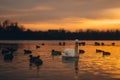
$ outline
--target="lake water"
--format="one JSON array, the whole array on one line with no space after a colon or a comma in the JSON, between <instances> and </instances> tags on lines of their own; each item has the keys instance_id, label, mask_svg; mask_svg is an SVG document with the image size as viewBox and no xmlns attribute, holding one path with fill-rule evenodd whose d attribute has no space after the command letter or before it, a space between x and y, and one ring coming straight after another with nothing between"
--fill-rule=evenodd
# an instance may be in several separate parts
<instances>
[{"instance_id":1,"label":"lake water","mask_svg":"<svg viewBox=\"0 0 120 80\"><path fill-rule=\"evenodd\" d=\"M67 63L62 61L62 56L51 56L51 51L52 49L60 51L63 51L68 48L74 48L74 41L59 41L52 40L54 41L36 40L31 40L27 41L27 40L10 41L1 40L0 43L0 80L120 80L120 41L84 41L87 44L84 46L79 46L79 49L85 50L85 52L84 54L80 54L79 57L78 66L77 64L78 69L75 69L76 65L76 63L74 62L67 62ZM43 65L39 66L41 67L34 66L36 65L30 66L29 65L29 54L24 54L24 49L27 49L32 50L32 55L36 56L39 55L43 61ZM13 47L18 49L16 50L18 51L14 52L14 59L11 61L7 62L3 60L3 57L1 53L2 48L6 48L4 47ZM96 49L98 49L106 51L111 53L111 55L103 57L102 53L96 53ZM102 42L106 45L102 46L96 46L95 47L94 42ZM67 44L64 46L59 46L59 42L64 42ZM111 43L114 42L116 46L112 46ZM36 48L36 44L40 46L40 48ZM43 42L46 45L42 45ZM78 41L81 42L83 42L82 41Z\"/></svg>"}]
</instances>

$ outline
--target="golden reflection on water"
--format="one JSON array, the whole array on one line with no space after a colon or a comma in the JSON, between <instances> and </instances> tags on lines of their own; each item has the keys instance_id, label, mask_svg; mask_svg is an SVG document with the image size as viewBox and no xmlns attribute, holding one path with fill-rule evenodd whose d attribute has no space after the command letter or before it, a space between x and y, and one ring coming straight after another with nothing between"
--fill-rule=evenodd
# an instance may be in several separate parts
<instances>
[{"instance_id":1,"label":"golden reflection on water","mask_svg":"<svg viewBox=\"0 0 120 80\"><path fill-rule=\"evenodd\" d=\"M120 78L120 54L119 56L120 50L120 46L86 46L83 48L87 50L86 55L80 57L82 58L81 61L80 65L81 63L81 65L85 65L82 63L83 62L85 61L85 63L87 66L87 68L85 68L94 74L97 75L107 76L113 78ZM112 55L108 56L103 57L102 54L103 53L95 53L95 49L98 49L110 52L111 54ZM88 60L85 60L86 58ZM103 71L104 73L104 74L102 73Z\"/></svg>"},{"instance_id":2,"label":"golden reflection on water","mask_svg":"<svg viewBox=\"0 0 120 80\"><path fill-rule=\"evenodd\" d=\"M5 80L7 78L5 77L12 78L10 77L16 76L16 78L23 76L24 77L20 79L26 79L26 80L30 78L31 75L33 79L50 80L62 80L60 79L67 80L65 79L74 80L109 80L120 79L120 47L119 45L115 46L108 45L106 46L95 46L93 45L79 46L79 49L85 50L85 52L84 54L80 54L78 59L75 62L67 63L62 62L62 56L56 56L52 57L51 55L51 51L52 49L60 51L62 51L67 48L74 48L74 42L72 42L66 41L66 45L64 46L59 46L57 40L55 43L54 41L50 43L48 40L49 43L46 42L45 45L42 45L38 43L34 43L26 44L24 43L20 44L19 43L17 47L19 51L15 52L14 59L11 63L7 63L2 60L3 58L1 54L0 55L0 73L1 71L0 76L1 76L5 75L7 76L2 78L0 78L1 79ZM42 60L44 61L43 65L38 68L39 67L32 66L34 67L29 67L29 55L25 55L23 51L24 49L28 49L32 50L34 56L40 55ZM103 51L110 52L111 54L111 55L103 57L102 53L96 53L96 49L105 50ZM40 45L40 48L36 49L36 45ZM92 44L94 41L90 43L88 40L88 44ZM9 74L11 76L8 76L5 74ZM22 73L24 74L19 74ZM106 41L105 43L107 43ZM118 41L117 43L119 43ZM109 43L110 45L110 42Z\"/></svg>"}]
</instances>

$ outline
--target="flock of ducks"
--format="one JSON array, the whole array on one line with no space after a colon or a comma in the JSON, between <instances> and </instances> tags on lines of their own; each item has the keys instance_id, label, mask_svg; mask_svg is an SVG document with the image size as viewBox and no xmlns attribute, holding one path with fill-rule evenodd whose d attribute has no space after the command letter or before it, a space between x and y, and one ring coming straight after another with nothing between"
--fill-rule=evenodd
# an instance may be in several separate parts
<instances>
[{"instance_id":1,"label":"flock of ducks","mask_svg":"<svg viewBox=\"0 0 120 80\"><path fill-rule=\"evenodd\" d=\"M52 57L53 56L57 56L62 55L62 58L66 60L75 60L77 54L77 57L79 57L79 54L84 54L85 52L85 50L79 49L78 50L78 46L84 46L87 44L84 42L76 42L75 45L76 49L75 47L74 49L68 48L63 51L58 51L53 49L51 52ZM109 56L112 54L110 52L98 49L96 49L96 53L102 53L103 58L105 56ZM94 46L107 46L102 42L94 42ZM115 46L115 45L114 41L112 44L111 42L111 46Z\"/></svg>"},{"instance_id":2,"label":"flock of ducks","mask_svg":"<svg viewBox=\"0 0 120 80\"><path fill-rule=\"evenodd\" d=\"M37 66L39 66L43 64L43 62L41 58L39 57L41 56L34 56L30 54L32 54L32 50L30 50L24 49L23 52L24 50L24 54L29 54L29 59L30 65L34 65L33 64ZM12 61L14 57L14 55L13 55L16 50L17 52L17 49L15 48L5 48L1 50L1 54L2 54L5 61ZM77 49L67 49L64 51L63 52L59 51L53 49L52 51L51 49L51 54L52 56L56 56L63 55L61 56L66 55L66 56L69 55L70 57L70 53L72 55L75 55L75 50ZM102 53L103 56L107 56L111 55L111 53L103 50L97 49L96 48L96 53ZM94 45L97 46L101 46L105 45L102 41L101 43L95 42ZM77 48L78 54L84 54L85 52L85 50L80 49L79 51ZM76 44L79 46L84 46L87 44L84 42L80 42ZM64 42L59 42L60 47L61 46L65 46L67 44ZM40 48L40 46L38 45L36 45L36 49ZM113 46L115 46L115 43L110 44ZM43 42L41 45L45 45Z\"/></svg>"},{"instance_id":3,"label":"flock of ducks","mask_svg":"<svg viewBox=\"0 0 120 80\"><path fill-rule=\"evenodd\" d=\"M94 45L97 46L103 46L106 45L102 42L95 42ZM110 44L113 46L115 46L115 43L113 42Z\"/></svg>"},{"instance_id":4,"label":"flock of ducks","mask_svg":"<svg viewBox=\"0 0 120 80\"><path fill-rule=\"evenodd\" d=\"M96 49L96 53L102 53L103 57L106 56L108 56L112 54L109 52L107 52L103 50Z\"/></svg>"},{"instance_id":5,"label":"flock of ducks","mask_svg":"<svg viewBox=\"0 0 120 80\"><path fill-rule=\"evenodd\" d=\"M15 51L17 51L17 48L12 48L6 47L8 48L3 48L1 49L1 53L5 62L6 61L9 62L7 61L12 61L14 58ZM30 65L34 65L33 64L37 66L39 66L43 64L43 62L40 58L40 56L33 56L32 54L32 50L27 49L23 49L24 54L28 54L29 55L29 59ZM40 46L38 45L36 45L36 49L40 48ZM45 45L43 42L41 45Z\"/></svg>"}]
</instances>

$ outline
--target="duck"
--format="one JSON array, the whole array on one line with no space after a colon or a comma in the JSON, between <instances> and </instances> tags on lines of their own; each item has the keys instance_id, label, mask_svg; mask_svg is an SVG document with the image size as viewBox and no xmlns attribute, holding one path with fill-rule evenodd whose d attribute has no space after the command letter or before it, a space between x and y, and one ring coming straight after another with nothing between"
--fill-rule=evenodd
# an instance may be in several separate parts
<instances>
[{"instance_id":1,"label":"duck","mask_svg":"<svg viewBox=\"0 0 120 80\"><path fill-rule=\"evenodd\" d=\"M59 42L60 47L61 46L65 46L67 44L64 42Z\"/></svg>"},{"instance_id":2,"label":"duck","mask_svg":"<svg viewBox=\"0 0 120 80\"><path fill-rule=\"evenodd\" d=\"M105 52L104 50L103 55L104 56L108 56L112 54L109 52Z\"/></svg>"},{"instance_id":3,"label":"duck","mask_svg":"<svg viewBox=\"0 0 120 80\"><path fill-rule=\"evenodd\" d=\"M30 50L25 50L24 48L24 54L31 54L33 52Z\"/></svg>"},{"instance_id":4,"label":"duck","mask_svg":"<svg viewBox=\"0 0 120 80\"><path fill-rule=\"evenodd\" d=\"M8 50L12 53L13 53L18 50L15 48L7 48L7 50Z\"/></svg>"},{"instance_id":5,"label":"duck","mask_svg":"<svg viewBox=\"0 0 120 80\"><path fill-rule=\"evenodd\" d=\"M113 41L112 46L115 46L115 43Z\"/></svg>"},{"instance_id":6,"label":"duck","mask_svg":"<svg viewBox=\"0 0 120 80\"><path fill-rule=\"evenodd\" d=\"M7 53L9 54L5 54L4 57L4 61L12 61L14 57L12 53Z\"/></svg>"},{"instance_id":7,"label":"duck","mask_svg":"<svg viewBox=\"0 0 120 80\"><path fill-rule=\"evenodd\" d=\"M34 65L39 66L43 64L43 62L41 58L40 60L40 56L35 56L29 55L29 60L30 64L36 64Z\"/></svg>"},{"instance_id":8,"label":"duck","mask_svg":"<svg viewBox=\"0 0 120 80\"><path fill-rule=\"evenodd\" d=\"M60 41L59 43L60 47L62 44Z\"/></svg>"},{"instance_id":9,"label":"duck","mask_svg":"<svg viewBox=\"0 0 120 80\"><path fill-rule=\"evenodd\" d=\"M63 46L67 45L65 44L67 43L63 42Z\"/></svg>"},{"instance_id":10,"label":"duck","mask_svg":"<svg viewBox=\"0 0 120 80\"><path fill-rule=\"evenodd\" d=\"M85 51L80 49L79 52L79 54L81 54L85 53Z\"/></svg>"},{"instance_id":11,"label":"duck","mask_svg":"<svg viewBox=\"0 0 120 80\"><path fill-rule=\"evenodd\" d=\"M100 46L100 43L96 42L93 44L96 46Z\"/></svg>"},{"instance_id":12,"label":"duck","mask_svg":"<svg viewBox=\"0 0 120 80\"><path fill-rule=\"evenodd\" d=\"M36 49L40 48L40 46L36 45Z\"/></svg>"},{"instance_id":13,"label":"duck","mask_svg":"<svg viewBox=\"0 0 120 80\"><path fill-rule=\"evenodd\" d=\"M98 49L97 50L96 48L96 53L100 53L105 51Z\"/></svg>"},{"instance_id":14,"label":"duck","mask_svg":"<svg viewBox=\"0 0 120 80\"><path fill-rule=\"evenodd\" d=\"M37 56L34 62L36 66L39 66L43 64L43 62L40 58L40 56Z\"/></svg>"},{"instance_id":15,"label":"duck","mask_svg":"<svg viewBox=\"0 0 120 80\"><path fill-rule=\"evenodd\" d=\"M7 49L2 49L1 54L2 52L2 55L8 54L10 51Z\"/></svg>"},{"instance_id":16,"label":"duck","mask_svg":"<svg viewBox=\"0 0 120 80\"><path fill-rule=\"evenodd\" d=\"M81 42L80 41L79 46L85 46L86 43L85 42Z\"/></svg>"},{"instance_id":17,"label":"duck","mask_svg":"<svg viewBox=\"0 0 120 80\"><path fill-rule=\"evenodd\" d=\"M101 44L101 46L104 46L105 45L102 41Z\"/></svg>"},{"instance_id":18,"label":"duck","mask_svg":"<svg viewBox=\"0 0 120 80\"><path fill-rule=\"evenodd\" d=\"M51 53L52 57L53 56L61 55L61 51L58 51L52 50Z\"/></svg>"},{"instance_id":19,"label":"duck","mask_svg":"<svg viewBox=\"0 0 120 80\"><path fill-rule=\"evenodd\" d=\"M45 44L44 43L40 44L44 46Z\"/></svg>"}]
</instances>

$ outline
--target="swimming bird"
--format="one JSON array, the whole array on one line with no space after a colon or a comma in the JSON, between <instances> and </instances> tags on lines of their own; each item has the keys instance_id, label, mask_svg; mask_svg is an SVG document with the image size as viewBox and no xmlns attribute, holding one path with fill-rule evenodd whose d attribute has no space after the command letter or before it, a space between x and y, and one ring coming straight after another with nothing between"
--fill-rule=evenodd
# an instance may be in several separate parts
<instances>
[{"instance_id":1,"label":"swimming bird","mask_svg":"<svg viewBox=\"0 0 120 80\"><path fill-rule=\"evenodd\" d=\"M86 43L85 42L81 42L80 41L79 46L85 46Z\"/></svg>"},{"instance_id":2,"label":"swimming bird","mask_svg":"<svg viewBox=\"0 0 120 80\"><path fill-rule=\"evenodd\" d=\"M112 54L109 52L103 52L103 56L108 56Z\"/></svg>"},{"instance_id":3,"label":"swimming bird","mask_svg":"<svg viewBox=\"0 0 120 80\"><path fill-rule=\"evenodd\" d=\"M4 61L12 61L14 56L13 55L12 53L7 53L9 54L5 54L4 57Z\"/></svg>"},{"instance_id":4,"label":"swimming bird","mask_svg":"<svg viewBox=\"0 0 120 80\"><path fill-rule=\"evenodd\" d=\"M60 47L62 44L60 41L59 43Z\"/></svg>"},{"instance_id":5,"label":"swimming bird","mask_svg":"<svg viewBox=\"0 0 120 80\"><path fill-rule=\"evenodd\" d=\"M78 48L78 43L79 45L78 40L75 40L75 48L73 49L69 48L65 49L62 53L62 59L65 60L74 60L75 57L79 57Z\"/></svg>"},{"instance_id":6,"label":"swimming bird","mask_svg":"<svg viewBox=\"0 0 120 80\"><path fill-rule=\"evenodd\" d=\"M85 53L85 51L80 49L79 52L79 54L81 54Z\"/></svg>"},{"instance_id":7,"label":"swimming bird","mask_svg":"<svg viewBox=\"0 0 120 80\"><path fill-rule=\"evenodd\" d=\"M105 45L102 41L101 44L101 46L104 46Z\"/></svg>"},{"instance_id":8,"label":"swimming bird","mask_svg":"<svg viewBox=\"0 0 120 80\"><path fill-rule=\"evenodd\" d=\"M37 66L39 66L43 64L43 62L40 58L40 56L34 56L30 55L29 58L30 65L35 64Z\"/></svg>"},{"instance_id":9,"label":"swimming bird","mask_svg":"<svg viewBox=\"0 0 120 80\"><path fill-rule=\"evenodd\" d=\"M58 51L52 50L51 55L54 56L61 55L61 51Z\"/></svg>"},{"instance_id":10,"label":"swimming bird","mask_svg":"<svg viewBox=\"0 0 120 80\"><path fill-rule=\"evenodd\" d=\"M100 46L100 43L96 42L93 44L96 46Z\"/></svg>"},{"instance_id":11,"label":"swimming bird","mask_svg":"<svg viewBox=\"0 0 120 80\"><path fill-rule=\"evenodd\" d=\"M36 66L39 66L43 64L43 62L40 58L40 56L37 56L34 62Z\"/></svg>"},{"instance_id":12,"label":"swimming bird","mask_svg":"<svg viewBox=\"0 0 120 80\"><path fill-rule=\"evenodd\" d=\"M115 46L115 43L113 41L112 46Z\"/></svg>"},{"instance_id":13,"label":"swimming bird","mask_svg":"<svg viewBox=\"0 0 120 80\"><path fill-rule=\"evenodd\" d=\"M24 54L31 54L33 52L30 50L25 50L24 48Z\"/></svg>"},{"instance_id":14,"label":"swimming bird","mask_svg":"<svg viewBox=\"0 0 120 80\"><path fill-rule=\"evenodd\" d=\"M7 50L8 50L12 53L13 53L18 50L15 48L9 48L11 47L7 48Z\"/></svg>"},{"instance_id":15,"label":"swimming bird","mask_svg":"<svg viewBox=\"0 0 120 80\"><path fill-rule=\"evenodd\" d=\"M65 44L67 43L63 42L63 46L67 45Z\"/></svg>"},{"instance_id":16,"label":"swimming bird","mask_svg":"<svg viewBox=\"0 0 120 80\"><path fill-rule=\"evenodd\" d=\"M36 45L36 49L40 48L40 46Z\"/></svg>"},{"instance_id":17,"label":"swimming bird","mask_svg":"<svg viewBox=\"0 0 120 80\"><path fill-rule=\"evenodd\" d=\"M3 55L10 53L13 53L18 50L14 48L4 48L4 50L3 48L1 52L2 54Z\"/></svg>"},{"instance_id":18,"label":"swimming bird","mask_svg":"<svg viewBox=\"0 0 120 80\"><path fill-rule=\"evenodd\" d=\"M10 51L7 49L2 49L1 54L2 52L2 55L8 54Z\"/></svg>"},{"instance_id":19,"label":"swimming bird","mask_svg":"<svg viewBox=\"0 0 120 80\"><path fill-rule=\"evenodd\" d=\"M96 49L96 53L105 52L102 50Z\"/></svg>"},{"instance_id":20,"label":"swimming bird","mask_svg":"<svg viewBox=\"0 0 120 80\"><path fill-rule=\"evenodd\" d=\"M44 46L45 44L44 43L40 44Z\"/></svg>"}]
</instances>

